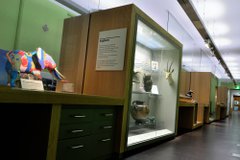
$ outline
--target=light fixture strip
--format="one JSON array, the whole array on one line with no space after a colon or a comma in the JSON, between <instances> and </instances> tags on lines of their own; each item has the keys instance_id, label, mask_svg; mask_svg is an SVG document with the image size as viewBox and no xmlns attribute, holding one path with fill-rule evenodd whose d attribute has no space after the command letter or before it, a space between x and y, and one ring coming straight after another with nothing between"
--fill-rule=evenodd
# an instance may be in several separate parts
<instances>
[{"instance_id":1,"label":"light fixture strip","mask_svg":"<svg viewBox=\"0 0 240 160\"><path fill-rule=\"evenodd\" d=\"M220 52L219 51L213 42L204 26L199 17L197 13L193 7L190 1L188 0L178 0L179 3L185 12L196 28L204 40L207 41L208 45L210 49L219 61L222 66L225 70L228 75L232 80L235 86L237 85L237 84L230 71L226 64L221 56Z\"/></svg>"}]
</instances>

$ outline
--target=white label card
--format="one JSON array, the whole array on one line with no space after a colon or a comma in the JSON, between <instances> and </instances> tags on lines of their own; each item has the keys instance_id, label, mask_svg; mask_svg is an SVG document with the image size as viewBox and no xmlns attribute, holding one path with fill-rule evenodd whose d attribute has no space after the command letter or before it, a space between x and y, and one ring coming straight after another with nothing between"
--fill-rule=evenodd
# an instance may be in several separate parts
<instances>
[{"instance_id":1,"label":"white label card","mask_svg":"<svg viewBox=\"0 0 240 160\"><path fill-rule=\"evenodd\" d=\"M100 71L117 70L123 70L124 65L125 49L126 42L127 28L120 28L122 29L117 29L105 31L101 31L99 34L98 47L96 63L96 70Z\"/></svg>"},{"instance_id":2,"label":"white label card","mask_svg":"<svg viewBox=\"0 0 240 160\"><path fill-rule=\"evenodd\" d=\"M36 80L22 79L22 78L20 79L21 83L21 87L24 89L36 90L40 90L43 91L44 89L43 84L41 80Z\"/></svg>"}]
</instances>

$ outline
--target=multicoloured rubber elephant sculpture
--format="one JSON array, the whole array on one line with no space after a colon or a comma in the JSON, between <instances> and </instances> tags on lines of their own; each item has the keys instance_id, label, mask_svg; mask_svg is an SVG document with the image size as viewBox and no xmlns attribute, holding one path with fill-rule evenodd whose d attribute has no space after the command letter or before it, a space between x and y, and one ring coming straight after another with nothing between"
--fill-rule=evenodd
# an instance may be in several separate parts
<instances>
[{"instance_id":1,"label":"multicoloured rubber elephant sculpture","mask_svg":"<svg viewBox=\"0 0 240 160\"><path fill-rule=\"evenodd\" d=\"M55 62L50 55L45 52L42 48L37 48L36 51L31 52L27 52L22 50L18 50L10 51L6 54L8 61L6 65L6 69L8 73L10 76L10 84L11 88L16 86L15 82L20 72L21 73L28 73L32 74L38 78L39 79L41 79L41 71L44 69L48 69L48 70L56 79L60 80L64 80L65 78L57 69L56 63Z\"/></svg>"}]
</instances>

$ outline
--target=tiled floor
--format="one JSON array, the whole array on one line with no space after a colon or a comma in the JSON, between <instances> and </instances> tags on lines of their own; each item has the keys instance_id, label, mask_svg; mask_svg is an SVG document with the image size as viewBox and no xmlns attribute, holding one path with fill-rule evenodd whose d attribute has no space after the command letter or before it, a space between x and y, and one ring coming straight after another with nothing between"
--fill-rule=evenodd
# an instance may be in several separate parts
<instances>
[{"instance_id":1,"label":"tiled floor","mask_svg":"<svg viewBox=\"0 0 240 160\"><path fill-rule=\"evenodd\" d=\"M166 142L154 147L149 149L125 158L125 160L240 160L240 112L233 112L231 116L223 120L206 125L205 125L199 129L178 136L172 140Z\"/></svg>"}]
</instances>

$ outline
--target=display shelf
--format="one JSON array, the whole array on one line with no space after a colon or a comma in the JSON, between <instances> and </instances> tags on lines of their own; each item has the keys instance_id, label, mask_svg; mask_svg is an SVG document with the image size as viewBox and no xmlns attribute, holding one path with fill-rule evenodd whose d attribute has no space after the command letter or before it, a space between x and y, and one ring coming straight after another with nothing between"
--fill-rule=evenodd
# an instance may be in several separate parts
<instances>
[{"instance_id":1,"label":"display shelf","mask_svg":"<svg viewBox=\"0 0 240 160\"><path fill-rule=\"evenodd\" d=\"M180 98L179 107L178 124L178 134L181 134L183 132L192 130L202 126L203 124L203 122L202 121L198 121L197 119L198 107L198 103L194 102L190 102L193 100L188 100L188 103L185 99L183 102Z\"/></svg>"},{"instance_id":2,"label":"display shelf","mask_svg":"<svg viewBox=\"0 0 240 160\"><path fill-rule=\"evenodd\" d=\"M195 129L202 126L204 124L202 122L198 121L195 123L194 122L192 129Z\"/></svg>"},{"instance_id":3,"label":"display shelf","mask_svg":"<svg viewBox=\"0 0 240 160\"><path fill-rule=\"evenodd\" d=\"M144 129L139 129L136 131L135 129L135 131L131 131L129 132L128 141L128 146L136 145L137 144L148 141L152 139L154 139L168 135L173 134L173 132L167 129L158 130L154 130L148 129L142 128ZM134 132L132 133L136 132L134 133L138 132L135 135L131 133Z\"/></svg>"},{"instance_id":4,"label":"display shelf","mask_svg":"<svg viewBox=\"0 0 240 160\"><path fill-rule=\"evenodd\" d=\"M151 92L147 92L137 91L132 91L133 94L143 94L157 96L162 96L160 94L156 94Z\"/></svg>"}]
</instances>

